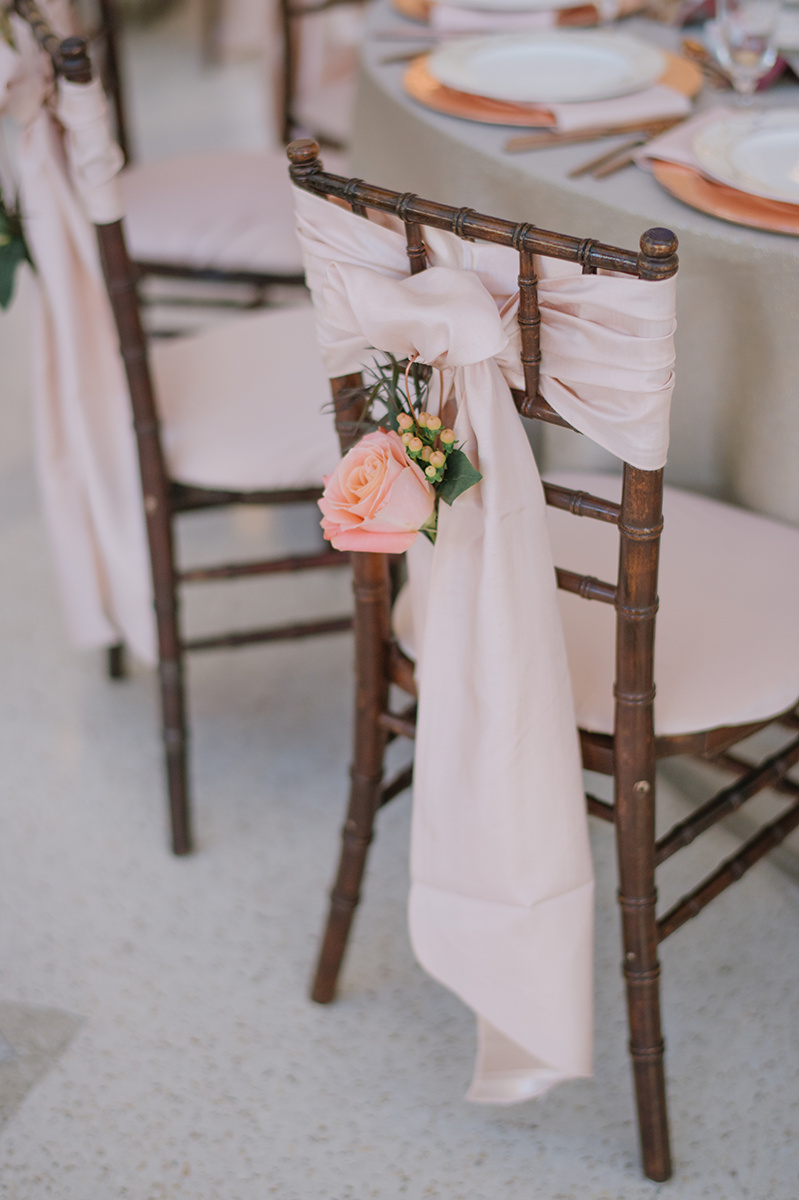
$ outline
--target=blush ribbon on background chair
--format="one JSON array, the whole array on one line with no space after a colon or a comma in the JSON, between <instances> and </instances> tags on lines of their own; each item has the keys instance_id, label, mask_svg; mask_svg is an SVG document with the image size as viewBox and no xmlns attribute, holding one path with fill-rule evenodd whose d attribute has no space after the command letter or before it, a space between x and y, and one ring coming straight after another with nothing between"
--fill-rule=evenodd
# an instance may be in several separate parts
<instances>
[{"instance_id":1,"label":"blush ribbon on background chair","mask_svg":"<svg viewBox=\"0 0 799 1200\"><path fill-rule=\"evenodd\" d=\"M379 350L420 358L443 371L442 396L446 419L453 410L456 438L484 475L481 483L441 510L435 550L420 538L408 555L419 690L412 835L410 923L414 951L426 970L457 993L478 1014L478 1059L469 1097L505 1104L529 1098L561 1080L591 1074L593 885L575 720L540 480L508 386L522 385L516 318L518 255L507 248L465 243L446 233L424 229L431 267L410 279L400 223L367 221L304 191L296 190L298 224L324 361L331 377L358 371ZM613 276L581 276L571 264L540 262L544 397L569 420L634 465L653 470L665 461L673 362L674 282L654 283Z\"/></svg>"},{"instance_id":2,"label":"blush ribbon on background chair","mask_svg":"<svg viewBox=\"0 0 799 1200\"><path fill-rule=\"evenodd\" d=\"M149 563L135 446L130 423L130 404L93 231L68 179L50 64L23 22L13 19L18 54L0 40L0 112L7 111L20 126L17 159L26 234L36 266L38 284L34 293L34 356L33 399L38 476L70 634L78 646L104 646L118 641L120 636L146 661L155 661ZM102 135L99 151L89 144L97 134L96 111L89 124L71 134L89 177L81 195L104 223L120 218L121 210L112 179L121 162ZM95 110L106 105L98 84L93 85ZM65 120L71 115L67 98Z\"/></svg>"}]
</instances>

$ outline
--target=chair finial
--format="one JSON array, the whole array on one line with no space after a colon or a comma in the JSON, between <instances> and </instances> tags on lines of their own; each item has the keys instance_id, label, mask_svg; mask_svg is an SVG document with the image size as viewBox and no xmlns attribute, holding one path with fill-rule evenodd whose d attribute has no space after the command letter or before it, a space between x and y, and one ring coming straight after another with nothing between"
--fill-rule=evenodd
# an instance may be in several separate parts
<instances>
[{"instance_id":1,"label":"chair finial","mask_svg":"<svg viewBox=\"0 0 799 1200\"><path fill-rule=\"evenodd\" d=\"M92 79L92 68L87 49L86 39L81 37L69 37L61 42L59 49L59 60L57 66L58 73L66 80L77 83L89 83Z\"/></svg>"},{"instance_id":2,"label":"chair finial","mask_svg":"<svg viewBox=\"0 0 799 1200\"><path fill-rule=\"evenodd\" d=\"M319 149L317 142L309 138L293 140L287 147L287 155L293 166L304 167L308 166L318 157Z\"/></svg>"},{"instance_id":3,"label":"chair finial","mask_svg":"<svg viewBox=\"0 0 799 1200\"><path fill-rule=\"evenodd\" d=\"M319 156L319 145L315 140L308 138L294 140L288 145L286 150L290 163L289 171L292 181L301 186L308 177L324 169Z\"/></svg>"},{"instance_id":4,"label":"chair finial","mask_svg":"<svg viewBox=\"0 0 799 1200\"><path fill-rule=\"evenodd\" d=\"M677 239L671 230L660 227L655 227L648 230L641 236L640 243L639 265L642 279L663 279L675 274L678 266L677 250L678 244Z\"/></svg>"}]
</instances>

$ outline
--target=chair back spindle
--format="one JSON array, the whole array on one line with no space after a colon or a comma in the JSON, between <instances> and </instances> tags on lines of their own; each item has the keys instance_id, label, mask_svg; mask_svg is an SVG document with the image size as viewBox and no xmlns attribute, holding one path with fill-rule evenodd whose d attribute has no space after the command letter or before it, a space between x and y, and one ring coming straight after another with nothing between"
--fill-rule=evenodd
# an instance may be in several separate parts
<instances>
[{"instance_id":1,"label":"chair back spindle","mask_svg":"<svg viewBox=\"0 0 799 1200\"><path fill-rule=\"evenodd\" d=\"M527 411L531 399L537 400L542 399L539 395L541 352L540 347L540 315L537 286L538 281L532 250L523 245L520 250L519 301L518 322L521 333L521 361L524 375L525 389L525 397L520 407L522 415L535 415Z\"/></svg>"},{"instance_id":2,"label":"chair back spindle","mask_svg":"<svg viewBox=\"0 0 799 1200\"><path fill-rule=\"evenodd\" d=\"M427 267L427 253L423 238L421 225L417 222L405 220L404 224L406 237L406 247L412 275L418 274ZM409 195L409 200L415 198Z\"/></svg>"}]
</instances>

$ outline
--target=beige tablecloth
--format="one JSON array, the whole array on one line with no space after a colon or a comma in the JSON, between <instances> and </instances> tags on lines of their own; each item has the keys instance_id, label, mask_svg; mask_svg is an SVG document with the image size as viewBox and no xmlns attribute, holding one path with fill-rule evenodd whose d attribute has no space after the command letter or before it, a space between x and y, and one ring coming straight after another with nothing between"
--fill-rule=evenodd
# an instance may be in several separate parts
<instances>
[{"instance_id":1,"label":"beige tablecloth","mask_svg":"<svg viewBox=\"0 0 799 1200\"><path fill-rule=\"evenodd\" d=\"M456 205L469 205L497 216L528 220L540 226L634 248L646 227L665 224L679 237L677 374L667 480L799 523L799 239L735 226L696 212L671 197L644 171L631 167L603 181L567 178L568 169L592 156L589 144L511 156L500 149L511 130L473 123L432 113L407 97L401 88L403 65L382 65L379 60L402 45L369 38L363 48L353 147L353 172L369 181ZM542 434L549 466L600 465L595 449L549 427ZM668 47L677 43L677 32L636 18L624 26ZM371 17L371 30L402 27L403 20L381 0ZM797 104L799 87L768 92L768 103ZM728 97L712 93L699 104L727 102Z\"/></svg>"}]
</instances>

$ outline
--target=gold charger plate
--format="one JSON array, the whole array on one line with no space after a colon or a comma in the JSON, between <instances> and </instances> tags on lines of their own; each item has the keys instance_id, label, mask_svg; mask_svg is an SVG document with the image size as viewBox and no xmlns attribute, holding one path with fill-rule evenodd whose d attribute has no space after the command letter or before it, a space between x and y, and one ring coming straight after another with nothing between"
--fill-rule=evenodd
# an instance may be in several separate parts
<instances>
[{"instance_id":1,"label":"gold charger plate","mask_svg":"<svg viewBox=\"0 0 799 1200\"><path fill-rule=\"evenodd\" d=\"M799 205L770 200L752 195L706 178L697 171L689 167L660 160L651 160L653 176L664 188L681 201L698 210L736 224L799 236Z\"/></svg>"},{"instance_id":2,"label":"gold charger plate","mask_svg":"<svg viewBox=\"0 0 799 1200\"><path fill-rule=\"evenodd\" d=\"M495 100L458 91L439 83L430 73L427 65L428 55L424 54L413 60L406 70L403 83L408 94L426 107L441 113L483 123L528 127L553 126L556 120L546 107ZM691 98L701 89L703 79L701 71L692 63L675 55L666 53L667 68L658 82L669 86Z\"/></svg>"},{"instance_id":3,"label":"gold charger plate","mask_svg":"<svg viewBox=\"0 0 799 1200\"><path fill-rule=\"evenodd\" d=\"M429 18L432 0L392 0L394 8L399 11L402 15L418 21L427 22Z\"/></svg>"}]
</instances>

